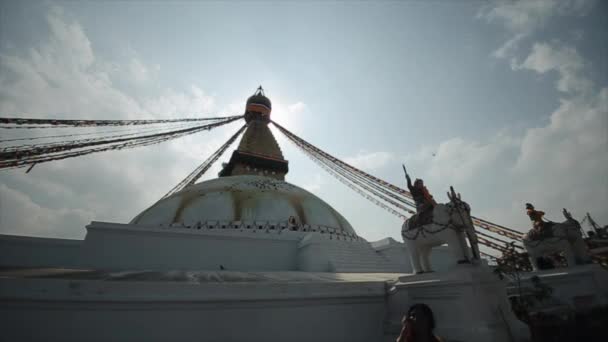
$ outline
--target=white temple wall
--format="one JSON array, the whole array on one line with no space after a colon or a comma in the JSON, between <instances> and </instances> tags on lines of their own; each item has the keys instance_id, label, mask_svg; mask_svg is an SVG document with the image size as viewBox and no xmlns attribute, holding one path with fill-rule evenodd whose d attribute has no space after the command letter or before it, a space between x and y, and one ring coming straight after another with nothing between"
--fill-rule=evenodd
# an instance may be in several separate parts
<instances>
[{"instance_id":1,"label":"white temple wall","mask_svg":"<svg viewBox=\"0 0 608 342\"><path fill-rule=\"evenodd\" d=\"M245 341L276 342L289 341L293 342L328 341L380 341L382 334L382 319L384 315L384 304L380 298L374 301L356 300L352 303L324 300L244 303L236 307L226 304L183 304L170 306L155 304L127 305L99 303L93 307L89 304L63 304L58 307L44 302L35 308L2 305L0 312L3 322L3 336L14 341L130 341L198 341L214 342Z\"/></svg>"},{"instance_id":2,"label":"white temple wall","mask_svg":"<svg viewBox=\"0 0 608 342\"><path fill-rule=\"evenodd\" d=\"M404 273L407 271L400 264L380 254L374 249L370 243L363 239L353 240L348 238L344 239L330 238L314 233L310 233L301 240L298 245L298 269L303 271L314 272L333 272L348 273L357 272L380 273Z\"/></svg>"},{"instance_id":3,"label":"white temple wall","mask_svg":"<svg viewBox=\"0 0 608 342\"><path fill-rule=\"evenodd\" d=\"M434 271L447 271L452 269L456 267L457 265L453 263L453 259L451 254L447 247L448 246L440 246L438 247L434 247L431 252L430 259L431 266Z\"/></svg>"},{"instance_id":4,"label":"white temple wall","mask_svg":"<svg viewBox=\"0 0 608 342\"><path fill-rule=\"evenodd\" d=\"M156 228L95 222L87 227L88 232L83 245L83 257L87 267L107 269L128 270L150 269L155 270L221 270L257 271L296 270L296 245L299 238L291 236L287 233L278 238L262 231L258 232L203 232L192 229L177 231L165 228Z\"/></svg>"},{"instance_id":5,"label":"white temple wall","mask_svg":"<svg viewBox=\"0 0 608 342\"><path fill-rule=\"evenodd\" d=\"M391 238L387 238L379 241L373 242L372 241L372 245L379 254L397 264L402 271L402 273L412 273L412 268L408 251L405 244L398 242Z\"/></svg>"},{"instance_id":6,"label":"white temple wall","mask_svg":"<svg viewBox=\"0 0 608 342\"><path fill-rule=\"evenodd\" d=\"M387 321L386 327L387 335L396 335L402 326L401 320L406 309L412 305L418 303L423 303L429 306L433 312L437 326L435 331L442 339L452 341L483 342L520 342L529 341L529 332L527 326L517 319L512 312L508 303L505 282L501 281L487 266L459 265L447 272L437 272L403 276L388 290Z\"/></svg>"},{"instance_id":7,"label":"white temple wall","mask_svg":"<svg viewBox=\"0 0 608 342\"><path fill-rule=\"evenodd\" d=\"M226 270L269 271L344 272L386 272L409 273L411 269L408 252L404 244L391 239L385 239L371 244L363 239L312 232L290 231L269 231L262 229L241 230L237 229L201 229L178 227L168 227L92 222L87 228L88 232L85 241L0 235L0 267L55 267L124 270L221 270L220 265ZM448 270L451 266L447 262L446 250L441 247L434 249L431 255L431 262L436 271Z\"/></svg>"},{"instance_id":8,"label":"white temple wall","mask_svg":"<svg viewBox=\"0 0 608 342\"><path fill-rule=\"evenodd\" d=\"M316 272L330 272L331 266L328 259L328 255L324 245L313 234L309 234L298 243L297 262L297 269L301 271Z\"/></svg>"},{"instance_id":9,"label":"white temple wall","mask_svg":"<svg viewBox=\"0 0 608 342\"><path fill-rule=\"evenodd\" d=\"M287 229L266 229L267 225L261 224L249 229L234 228L232 224L225 225L226 228L203 228L180 226L153 226L94 222L87 227L88 232L82 247L84 265L89 268L120 270L215 270L258 271L348 272L405 273L406 269L399 263L377 252L369 242L358 237L315 231L314 226L307 230L298 231Z\"/></svg>"},{"instance_id":10,"label":"white temple wall","mask_svg":"<svg viewBox=\"0 0 608 342\"><path fill-rule=\"evenodd\" d=\"M229 341L377 341L382 339L386 305L383 282L365 283L336 282L332 283L248 283L186 284L167 282L137 282L48 279L5 279L0 282L0 325L3 337L10 341Z\"/></svg>"},{"instance_id":11,"label":"white temple wall","mask_svg":"<svg viewBox=\"0 0 608 342\"><path fill-rule=\"evenodd\" d=\"M6 235L0 235L0 267L53 267L76 268L81 266L80 249L83 240L78 240L47 238Z\"/></svg>"},{"instance_id":12,"label":"white temple wall","mask_svg":"<svg viewBox=\"0 0 608 342\"><path fill-rule=\"evenodd\" d=\"M391 238L387 238L370 243L377 252L393 264L397 264L400 273L412 273L412 267L409 252L406 245ZM446 246L440 246L432 249L429 260L434 271L447 271L457 266L452 262L452 258Z\"/></svg>"},{"instance_id":13,"label":"white temple wall","mask_svg":"<svg viewBox=\"0 0 608 342\"><path fill-rule=\"evenodd\" d=\"M580 310L584 311L596 306L603 306L608 305L608 273L600 266L596 264L591 264L587 265L579 265L567 268L559 268L548 270L526 273L522 273L521 278L521 286L525 289L533 289L533 284L531 278L534 276L538 276L543 284L550 286L552 290L551 295L553 299L558 299L561 304L565 304L576 310ZM519 292L516 281L512 281L508 290L510 295L515 295ZM552 305L553 301L546 303L542 303L538 306L541 308L545 305Z\"/></svg>"}]
</instances>

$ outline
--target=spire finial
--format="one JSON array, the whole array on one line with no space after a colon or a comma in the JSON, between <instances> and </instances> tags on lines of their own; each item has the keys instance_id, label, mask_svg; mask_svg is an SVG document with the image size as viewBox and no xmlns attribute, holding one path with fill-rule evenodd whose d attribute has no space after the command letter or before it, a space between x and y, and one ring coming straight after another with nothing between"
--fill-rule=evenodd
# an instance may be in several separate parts
<instances>
[{"instance_id":1,"label":"spire finial","mask_svg":"<svg viewBox=\"0 0 608 342\"><path fill-rule=\"evenodd\" d=\"M260 85L257 89L254 95L261 95L265 96L264 91L262 86Z\"/></svg>"}]
</instances>

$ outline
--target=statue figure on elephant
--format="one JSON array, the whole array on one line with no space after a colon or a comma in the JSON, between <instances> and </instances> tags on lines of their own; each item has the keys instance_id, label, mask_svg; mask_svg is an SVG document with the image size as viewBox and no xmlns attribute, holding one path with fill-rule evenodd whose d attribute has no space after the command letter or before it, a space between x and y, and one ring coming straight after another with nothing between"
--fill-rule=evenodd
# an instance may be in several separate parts
<instances>
[{"instance_id":1,"label":"statue figure on elephant","mask_svg":"<svg viewBox=\"0 0 608 342\"><path fill-rule=\"evenodd\" d=\"M544 212L536 210L532 204L526 202L526 212L533 223L533 227L523 238L523 242L524 246L527 251L534 271L539 269L538 262L539 258L552 253L563 253L568 263L568 267L572 267L578 264L585 264L590 262L590 256L583 238L581 231L581 227L578 221L572 217L571 213L564 208L562 212L567 221L561 223L547 222L542 220Z\"/></svg>"},{"instance_id":2,"label":"statue figure on elephant","mask_svg":"<svg viewBox=\"0 0 608 342\"><path fill-rule=\"evenodd\" d=\"M423 179L416 179L412 185L411 179L404 165L403 167L409 192L410 192L415 203L417 212L414 216L410 218L413 227L419 226L430 223L432 220L433 209L438 205L424 184Z\"/></svg>"},{"instance_id":3,"label":"statue figure on elephant","mask_svg":"<svg viewBox=\"0 0 608 342\"><path fill-rule=\"evenodd\" d=\"M448 195L450 202L443 204L437 204L421 180L416 180L413 185L404 165L407 182L418 212L403 223L401 233L409 253L413 271L416 273L431 272L432 270L429 259L432 248L446 244L452 255L454 264L467 263L480 260L477 236L475 232L473 222L470 215L470 206L462 200L460 195L451 186ZM470 244L467 245L467 238Z\"/></svg>"}]
</instances>

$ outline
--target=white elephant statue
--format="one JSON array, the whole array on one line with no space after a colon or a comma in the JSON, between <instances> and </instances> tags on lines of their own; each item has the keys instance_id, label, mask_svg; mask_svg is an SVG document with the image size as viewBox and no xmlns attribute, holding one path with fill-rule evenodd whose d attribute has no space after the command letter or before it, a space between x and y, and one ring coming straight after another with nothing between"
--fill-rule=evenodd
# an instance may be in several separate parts
<instances>
[{"instance_id":1,"label":"white elephant statue","mask_svg":"<svg viewBox=\"0 0 608 342\"><path fill-rule=\"evenodd\" d=\"M473 254L473 260L479 260L479 251L477 237L470 214L470 206L460 198L460 194L456 195L453 188L450 186L450 193L448 193L449 203L445 204L438 204L433 210L433 217L431 223L416 227L410 227L411 222L411 218L405 221L402 227L402 234L403 240L407 247L409 253L413 271L416 273L431 272L432 271L429 260L431 248L447 244L455 263L470 263L469 250L466 242L465 235L471 245L471 250Z\"/></svg>"},{"instance_id":2,"label":"white elephant statue","mask_svg":"<svg viewBox=\"0 0 608 342\"><path fill-rule=\"evenodd\" d=\"M573 218L567 210L563 208L563 214L567 221L560 223L556 223L546 228L550 231L539 238L534 236L533 229L523 237L523 243L528 253L532 267L534 271L538 271L538 258L547 254L563 252L568 263L568 267L572 267L577 264L590 263L590 256L583 238L579 222Z\"/></svg>"}]
</instances>

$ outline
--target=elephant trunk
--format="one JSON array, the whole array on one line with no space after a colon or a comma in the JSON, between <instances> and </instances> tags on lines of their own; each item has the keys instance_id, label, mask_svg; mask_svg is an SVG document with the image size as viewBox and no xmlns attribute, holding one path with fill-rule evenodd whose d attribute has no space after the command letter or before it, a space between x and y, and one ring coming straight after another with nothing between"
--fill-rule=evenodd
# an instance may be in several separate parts
<instances>
[{"instance_id":1,"label":"elephant trunk","mask_svg":"<svg viewBox=\"0 0 608 342\"><path fill-rule=\"evenodd\" d=\"M480 260L480 255L477 237L474 231L471 231L471 229L466 229L465 232L471 246L472 253L473 255L473 259L478 260Z\"/></svg>"}]
</instances>

